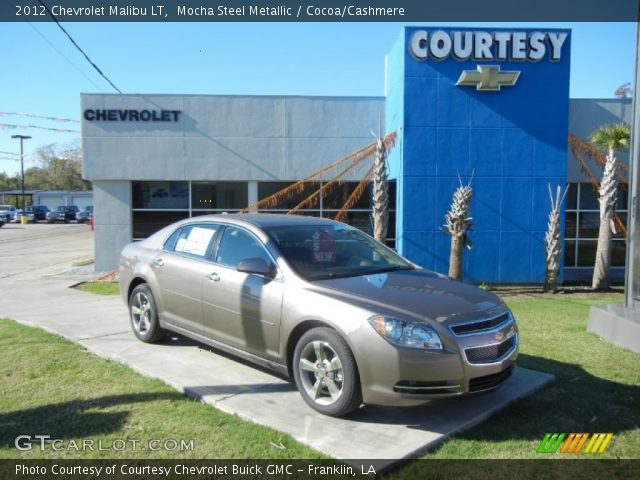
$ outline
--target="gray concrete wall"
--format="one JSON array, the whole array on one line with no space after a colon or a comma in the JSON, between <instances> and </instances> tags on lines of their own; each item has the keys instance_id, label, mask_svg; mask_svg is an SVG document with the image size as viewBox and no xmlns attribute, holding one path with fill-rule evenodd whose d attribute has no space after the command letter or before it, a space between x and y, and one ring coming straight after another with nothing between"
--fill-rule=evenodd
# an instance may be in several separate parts
<instances>
[{"instance_id":1,"label":"gray concrete wall","mask_svg":"<svg viewBox=\"0 0 640 480\"><path fill-rule=\"evenodd\" d=\"M81 109L116 109L181 110L178 122L89 121L83 119L82 126L84 161L84 177L89 180L291 180L301 178L373 141L370 130L377 131L378 115L384 112L384 98L232 96L178 95L130 95L82 94ZM359 179L366 169L360 168L344 179ZM327 178L335 176L333 171Z\"/></svg>"},{"instance_id":2,"label":"gray concrete wall","mask_svg":"<svg viewBox=\"0 0 640 480\"><path fill-rule=\"evenodd\" d=\"M87 109L181 110L179 122L90 121L83 119L82 128L84 161L83 176L94 183L96 271L116 269L120 250L132 239L131 210L131 180L293 180L301 178L352 152L373 141L370 131L377 131L378 115L384 111L384 98L368 98L172 95L131 95L83 94L81 98L82 113ZM354 169L344 180L361 178L367 167ZM329 172L325 178L332 178L336 172Z\"/></svg>"},{"instance_id":3,"label":"gray concrete wall","mask_svg":"<svg viewBox=\"0 0 640 480\"><path fill-rule=\"evenodd\" d=\"M131 181L94 181L93 186L94 195L95 243L95 271L109 271L117 268L120 251L127 243L131 242L132 236L131 209L132 202Z\"/></svg>"}]
</instances>

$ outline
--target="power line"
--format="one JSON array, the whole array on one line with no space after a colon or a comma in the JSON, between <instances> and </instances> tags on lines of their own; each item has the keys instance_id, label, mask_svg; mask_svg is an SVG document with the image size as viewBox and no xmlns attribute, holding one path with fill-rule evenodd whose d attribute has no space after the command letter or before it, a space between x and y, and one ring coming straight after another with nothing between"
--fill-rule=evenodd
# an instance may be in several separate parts
<instances>
[{"instance_id":1,"label":"power line","mask_svg":"<svg viewBox=\"0 0 640 480\"><path fill-rule=\"evenodd\" d=\"M14 158L16 157L0 156L0 160L4 160L15 161L20 162L21 161L20 157ZM35 163L35 160L30 160L25 158L24 161L24 163Z\"/></svg>"},{"instance_id":2,"label":"power line","mask_svg":"<svg viewBox=\"0 0 640 480\"><path fill-rule=\"evenodd\" d=\"M37 33L56 51L75 69L96 87L99 91L104 93L104 90L99 86L66 56L41 32L31 23L29 21L28 25L29 24L33 30Z\"/></svg>"},{"instance_id":3,"label":"power line","mask_svg":"<svg viewBox=\"0 0 640 480\"><path fill-rule=\"evenodd\" d=\"M22 125L10 124L0 123L0 129L36 129L45 130L63 133L81 133L77 130L63 129L52 128L33 125Z\"/></svg>"},{"instance_id":4,"label":"power line","mask_svg":"<svg viewBox=\"0 0 640 480\"><path fill-rule=\"evenodd\" d=\"M58 21L49 8L42 0L38 0L39 2L45 9L49 15L58 26L65 34L76 48L82 53L85 58L102 77L119 93L122 93L101 70L89 57L75 41L71 36Z\"/></svg>"},{"instance_id":5,"label":"power line","mask_svg":"<svg viewBox=\"0 0 640 480\"><path fill-rule=\"evenodd\" d=\"M27 117L34 118L49 120L59 122L69 122L80 123L79 120L72 119L41 115L33 114L18 112L0 112L0 116L23 116Z\"/></svg>"}]
</instances>

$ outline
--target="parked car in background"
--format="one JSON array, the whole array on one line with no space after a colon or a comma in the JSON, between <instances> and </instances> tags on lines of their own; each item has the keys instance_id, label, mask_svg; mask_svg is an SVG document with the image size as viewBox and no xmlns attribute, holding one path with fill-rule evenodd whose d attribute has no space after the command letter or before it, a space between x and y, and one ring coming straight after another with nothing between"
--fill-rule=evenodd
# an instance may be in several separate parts
<instances>
[{"instance_id":1,"label":"parked car in background","mask_svg":"<svg viewBox=\"0 0 640 480\"><path fill-rule=\"evenodd\" d=\"M345 415L362 404L405 405L490 391L502 385L514 371L518 350L518 330L512 313L499 296L417 266L356 228L331 220L291 215L250 214L242 215L209 215L180 221L139 242L127 245L120 254L120 293L128 306L132 332L143 342L159 341L169 329L284 374L292 378L306 403L319 412L334 416Z\"/></svg>"},{"instance_id":2,"label":"parked car in background","mask_svg":"<svg viewBox=\"0 0 640 480\"><path fill-rule=\"evenodd\" d=\"M46 220L48 223L59 222L63 222L68 223L68 222L77 220L77 213L79 212L79 208L74 205L66 205L62 206L59 206L55 209L46 213Z\"/></svg>"},{"instance_id":3,"label":"parked car in background","mask_svg":"<svg viewBox=\"0 0 640 480\"><path fill-rule=\"evenodd\" d=\"M16 208L15 206L11 205L0 205L0 218L2 218L3 219L5 223L9 223L13 218L17 209Z\"/></svg>"},{"instance_id":4,"label":"parked car in background","mask_svg":"<svg viewBox=\"0 0 640 480\"><path fill-rule=\"evenodd\" d=\"M46 221L46 215L49 210L48 206L42 205L31 205L26 207L25 211L27 218L28 222Z\"/></svg>"},{"instance_id":5,"label":"parked car in background","mask_svg":"<svg viewBox=\"0 0 640 480\"><path fill-rule=\"evenodd\" d=\"M91 217L93 216L93 206L86 206L86 207L79 212L78 211L77 217L77 221L78 223L82 223L89 222Z\"/></svg>"},{"instance_id":6,"label":"parked car in background","mask_svg":"<svg viewBox=\"0 0 640 480\"><path fill-rule=\"evenodd\" d=\"M21 222L21 218L23 214L23 210L21 209L16 209L15 212L13 212L11 220L12 223L19 223Z\"/></svg>"}]
</instances>

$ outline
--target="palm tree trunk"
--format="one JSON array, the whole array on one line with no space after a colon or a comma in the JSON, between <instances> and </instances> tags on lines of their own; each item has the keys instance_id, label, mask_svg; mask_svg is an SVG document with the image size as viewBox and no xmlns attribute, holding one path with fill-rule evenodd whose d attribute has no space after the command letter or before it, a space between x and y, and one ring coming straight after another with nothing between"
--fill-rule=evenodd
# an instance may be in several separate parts
<instances>
[{"instance_id":1,"label":"palm tree trunk","mask_svg":"<svg viewBox=\"0 0 640 480\"><path fill-rule=\"evenodd\" d=\"M465 245L465 241L463 236L452 235L451 238L451 243L450 256L449 269L448 276L452 278L458 279L462 279L463 263L463 250Z\"/></svg>"},{"instance_id":2,"label":"palm tree trunk","mask_svg":"<svg viewBox=\"0 0 640 480\"><path fill-rule=\"evenodd\" d=\"M470 184L464 186L460 179L460 185L454 193L450 209L445 216L445 230L451 237L451 243L449 269L449 277L456 279L462 279L463 271L463 255L464 247L471 248L471 244L467 235L468 232L471 228L470 205L473 192Z\"/></svg>"},{"instance_id":3,"label":"palm tree trunk","mask_svg":"<svg viewBox=\"0 0 640 480\"><path fill-rule=\"evenodd\" d=\"M545 274L545 280L543 290L546 292L556 293L558 290L558 276L560 265L560 257L562 246L560 222L560 216L561 206L564 201L568 188L567 186L564 192L561 196L561 187L557 186L555 199L551 191L551 186L548 185L549 196L551 204L551 209L549 216L547 232L545 236L546 265Z\"/></svg>"},{"instance_id":4,"label":"palm tree trunk","mask_svg":"<svg viewBox=\"0 0 640 480\"><path fill-rule=\"evenodd\" d=\"M599 231L592 287L595 290L604 290L608 289L610 285L609 276L611 261L611 241L612 235L610 227L611 218L607 218L606 213L604 215L601 206L600 225Z\"/></svg>"},{"instance_id":5,"label":"palm tree trunk","mask_svg":"<svg viewBox=\"0 0 640 480\"><path fill-rule=\"evenodd\" d=\"M385 243L388 229L388 220L389 216L388 211L389 202L388 185L388 174L386 162L386 151L381 137L377 141L374 162L373 195L372 210L374 233L374 238L380 242Z\"/></svg>"},{"instance_id":6,"label":"palm tree trunk","mask_svg":"<svg viewBox=\"0 0 640 480\"><path fill-rule=\"evenodd\" d=\"M610 284L609 276L611 263L611 243L612 233L611 228L617 195L616 161L613 150L609 148L609 152L602 179L600 186L600 195L599 199L600 209L600 222L596 255L593 275L592 286L593 290L605 290L609 288Z\"/></svg>"}]
</instances>

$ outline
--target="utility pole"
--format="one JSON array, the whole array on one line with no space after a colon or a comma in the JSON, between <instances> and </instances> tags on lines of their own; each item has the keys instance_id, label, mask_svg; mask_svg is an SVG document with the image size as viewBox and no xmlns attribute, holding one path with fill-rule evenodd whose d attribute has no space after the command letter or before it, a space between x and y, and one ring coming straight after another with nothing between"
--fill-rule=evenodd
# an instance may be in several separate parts
<instances>
[{"instance_id":1,"label":"utility pole","mask_svg":"<svg viewBox=\"0 0 640 480\"><path fill-rule=\"evenodd\" d=\"M24 173L24 157L23 144L24 140L27 140L32 138L31 136L21 135L12 135L11 138L16 139L20 139L20 148L21 170L21 180L22 202L22 214L24 217L26 206L25 192Z\"/></svg>"}]
</instances>

